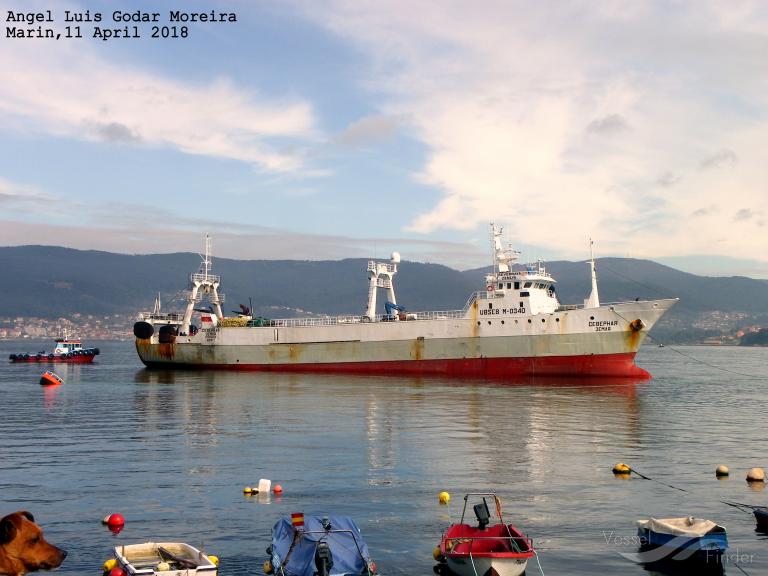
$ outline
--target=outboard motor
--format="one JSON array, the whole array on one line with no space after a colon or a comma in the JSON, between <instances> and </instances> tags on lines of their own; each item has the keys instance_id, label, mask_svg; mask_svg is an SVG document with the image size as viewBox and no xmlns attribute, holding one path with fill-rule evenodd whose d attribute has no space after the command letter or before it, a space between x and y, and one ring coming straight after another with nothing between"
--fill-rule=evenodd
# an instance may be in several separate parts
<instances>
[{"instance_id":1,"label":"outboard motor","mask_svg":"<svg viewBox=\"0 0 768 576\"><path fill-rule=\"evenodd\" d=\"M317 571L315 576L329 576L333 565L333 560L332 553L328 544L324 541L319 541L315 553L315 564Z\"/></svg>"},{"instance_id":2,"label":"outboard motor","mask_svg":"<svg viewBox=\"0 0 768 576\"><path fill-rule=\"evenodd\" d=\"M478 504L474 505L474 512L478 521L478 528L483 531L487 526L489 524L490 514L487 504L483 498L483 502Z\"/></svg>"}]
</instances>

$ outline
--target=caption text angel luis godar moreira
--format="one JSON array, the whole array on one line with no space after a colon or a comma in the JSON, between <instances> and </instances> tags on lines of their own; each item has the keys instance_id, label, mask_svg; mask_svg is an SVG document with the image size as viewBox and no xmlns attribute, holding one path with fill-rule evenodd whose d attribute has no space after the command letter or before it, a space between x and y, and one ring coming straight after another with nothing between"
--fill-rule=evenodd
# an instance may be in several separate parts
<instances>
[{"instance_id":1,"label":"caption text angel luis godar moreira","mask_svg":"<svg viewBox=\"0 0 768 576\"><path fill-rule=\"evenodd\" d=\"M51 10L32 12L7 10L5 16L5 39L46 39L51 40L91 38L103 41L118 39L157 38L188 38L192 30L189 24L225 24L237 22L237 14L233 12L225 12L213 10L204 12L192 12L180 10L170 10L163 12L151 12L140 10L116 10L106 13L87 10L83 11L65 10L58 12Z\"/></svg>"}]
</instances>

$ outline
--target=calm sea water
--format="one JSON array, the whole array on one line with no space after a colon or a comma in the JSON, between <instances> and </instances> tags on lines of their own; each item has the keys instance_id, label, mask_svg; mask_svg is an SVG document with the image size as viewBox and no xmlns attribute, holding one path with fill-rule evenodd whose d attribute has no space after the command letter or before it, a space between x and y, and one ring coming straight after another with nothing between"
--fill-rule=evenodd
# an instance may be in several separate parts
<instances>
[{"instance_id":1,"label":"calm sea water","mask_svg":"<svg viewBox=\"0 0 768 576\"><path fill-rule=\"evenodd\" d=\"M508 517L535 540L545 575L649 574L620 555L634 552L635 519L690 515L711 518L727 526L732 554L726 558L726 574L768 574L768 536L756 532L753 517L720 503L722 499L768 506L768 492L750 488L744 479L747 468L767 465L765 409L768 398L768 349L698 347L642 349L637 362L656 376L649 382L598 381L549 386L544 381L509 383L437 379L146 371L136 357L132 342L99 343L102 353L94 365L56 367L66 384L53 389L39 387L40 365L0 364L0 514L26 508L35 515L49 539L70 552L58 575L97 574L115 545L152 540L187 541L221 557L221 576L260 574L273 523L282 515L297 511L345 514L355 517L383 574L432 575L432 551L444 527L459 516L463 492L492 490L501 494ZM643 479L619 480L610 471L621 460L647 475L683 488L686 493ZM256 484L263 477L283 485L282 497L244 497L242 487ZM120 512L128 519L125 529L115 537L99 523L110 512ZM46 348L51 344L2 342L0 354ZM717 464L729 465L733 477L718 482L713 473ZM438 493L444 489L453 496L450 506L438 505ZM728 373L696 361L689 356L748 376ZM528 574L538 574L537 566L529 564Z\"/></svg>"}]
</instances>

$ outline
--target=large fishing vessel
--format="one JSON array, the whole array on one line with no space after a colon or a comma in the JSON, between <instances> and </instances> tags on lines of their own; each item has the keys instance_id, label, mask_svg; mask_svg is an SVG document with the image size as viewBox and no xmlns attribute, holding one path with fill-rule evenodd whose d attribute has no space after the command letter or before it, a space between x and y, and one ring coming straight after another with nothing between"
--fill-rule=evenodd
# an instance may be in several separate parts
<instances>
[{"instance_id":1,"label":"large fishing vessel","mask_svg":"<svg viewBox=\"0 0 768 576\"><path fill-rule=\"evenodd\" d=\"M517 264L518 253L502 245L502 229L491 223L493 270L485 276L484 289L471 294L462 310L411 312L398 305L393 281L401 255L393 253L390 262L368 262L368 299L366 311L359 315L277 319L256 318L244 305L239 316L226 318L222 311L221 277L212 274L211 245L209 236L199 272L192 274L184 313L161 313L158 300L153 312L142 313L134 325L137 353L147 367L391 374L434 374L495 377L552 375L557 376L608 376L651 377L647 372L634 364L634 356L648 332L677 299L600 304L594 258L589 261L592 283L590 296L580 305L560 305L555 290L555 280L540 262L523 266ZM377 314L377 296L380 289L386 290L385 314ZM205 298L209 308L198 307Z\"/></svg>"}]
</instances>

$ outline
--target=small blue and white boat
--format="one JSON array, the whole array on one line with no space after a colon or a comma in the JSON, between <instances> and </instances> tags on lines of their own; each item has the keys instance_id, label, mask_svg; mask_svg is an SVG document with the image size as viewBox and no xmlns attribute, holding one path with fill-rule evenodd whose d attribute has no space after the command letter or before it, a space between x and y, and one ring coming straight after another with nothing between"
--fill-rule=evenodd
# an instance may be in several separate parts
<instances>
[{"instance_id":1,"label":"small blue and white boat","mask_svg":"<svg viewBox=\"0 0 768 576\"><path fill-rule=\"evenodd\" d=\"M702 562L711 565L721 565L722 555L728 548L726 528L712 521L691 517L659 519L652 518L638 521L637 526L642 550L640 557L643 563L654 563L668 560Z\"/></svg>"}]
</instances>

